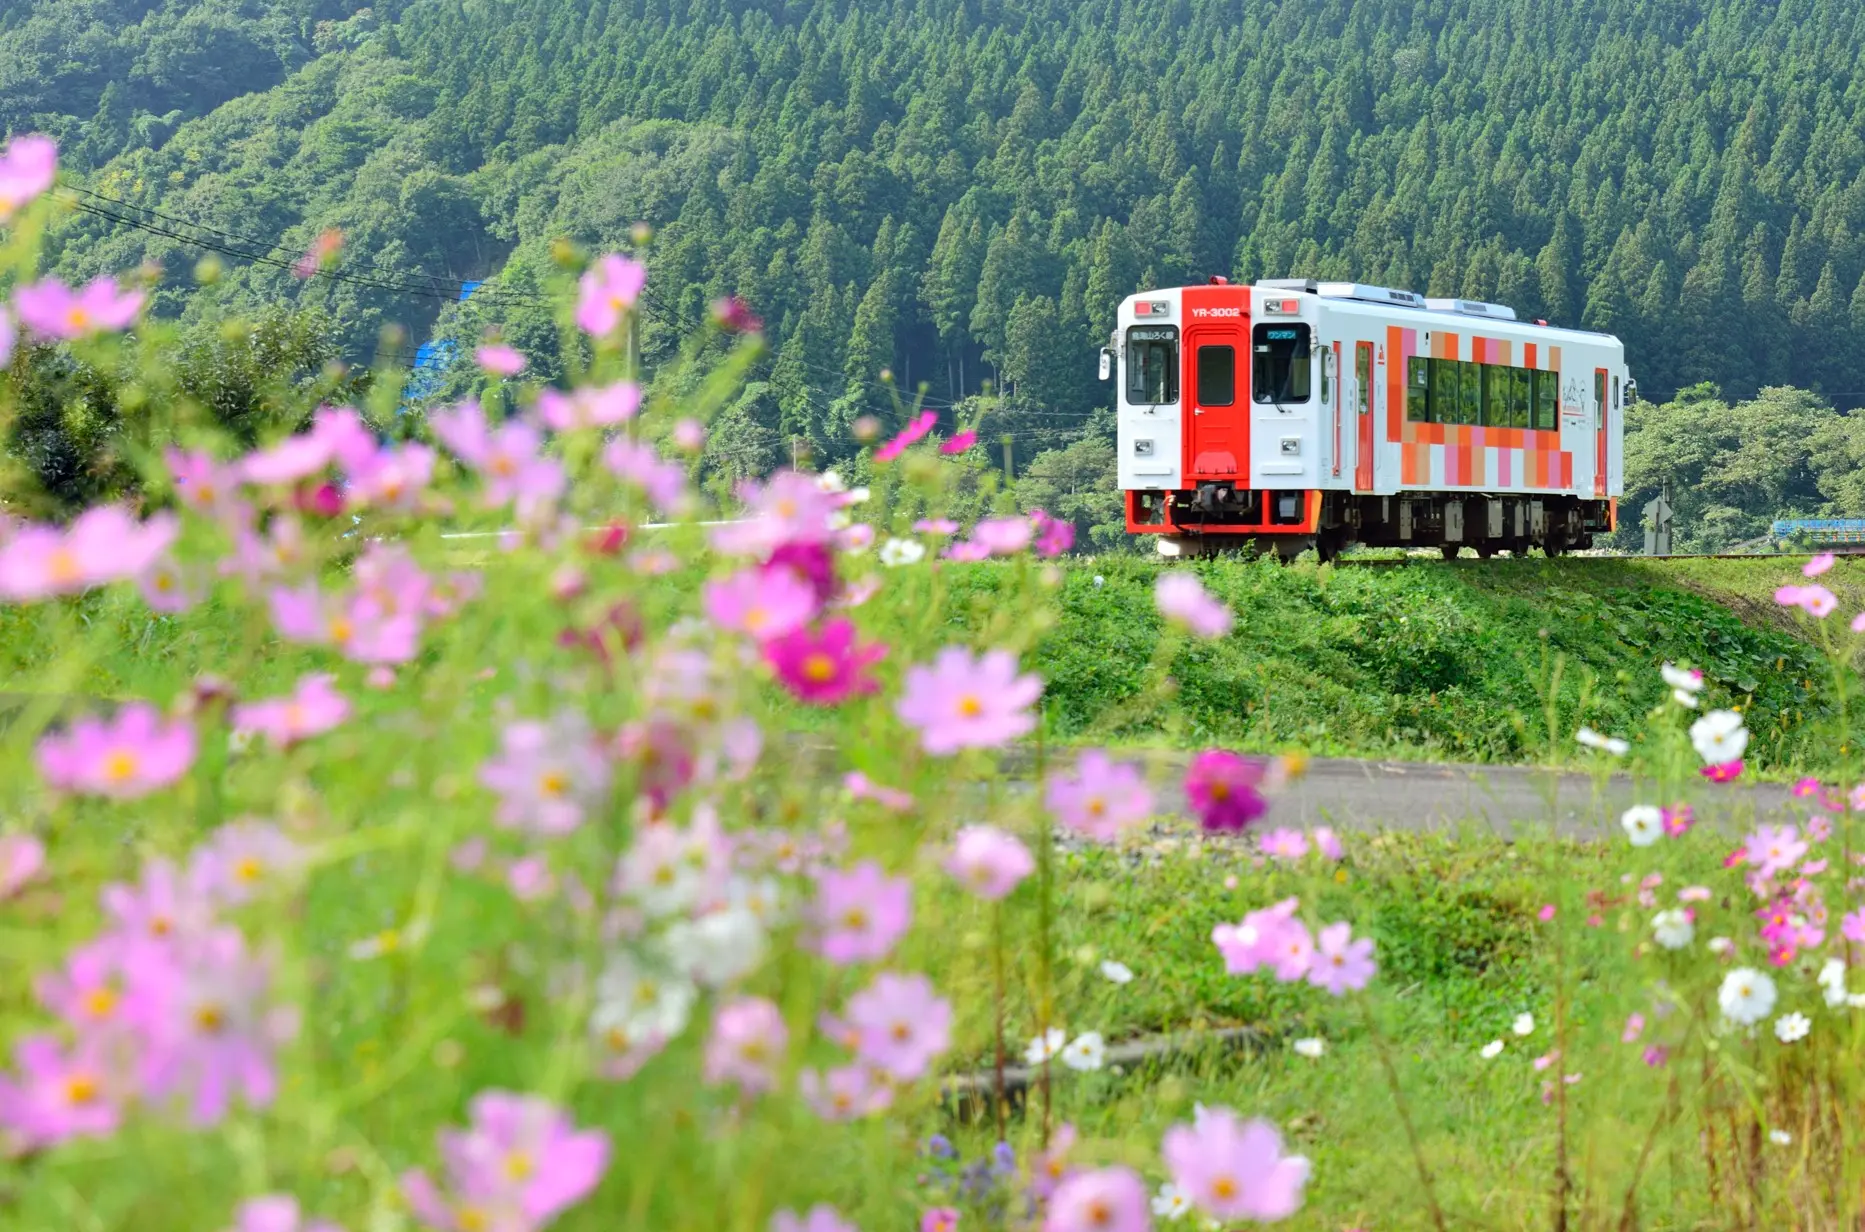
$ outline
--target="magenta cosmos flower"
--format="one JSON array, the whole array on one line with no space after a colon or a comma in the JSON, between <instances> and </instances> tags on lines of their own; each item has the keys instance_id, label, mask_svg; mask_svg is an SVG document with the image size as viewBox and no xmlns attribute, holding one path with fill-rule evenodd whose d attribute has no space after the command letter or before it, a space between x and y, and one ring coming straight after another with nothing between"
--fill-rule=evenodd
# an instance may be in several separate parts
<instances>
[{"instance_id":1,"label":"magenta cosmos flower","mask_svg":"<svg viewBox=\"0 0 1865 1232\"><path fill-rule=\"evenodd\" d=\"M816 615L817 599L814 590L790 571L748 568L723 579L709 582L704 586L703 605L708 618L718 627L760 639L778 637L802 628Z\"/></svg>"},{"instance_id":2,"label":"magenta cosmos flower","mask_svg":"<svg viewBox=\"0 0 1865 1232\"><path fill-rule=\"evenodd\" d=\"M155 565L176 538L180 527L172 515L159 514L140 524L119 506L98 506L82 514L66 529L34 525L22 526L0 545L0 599L24 603L79 592L114 581L139 577Z\"/></svg>"},{"instance_id":3,"label":"magenta cosmos flower","mask_svg":"<svg viewBox=\"0 0 1865 1232\"><path fill-rule=\"evenodd\" d=\"M80 718L64 734L43 736L37 748L38 766L49 784L62 790L125 799L135 798L176 782L192 764L197 747L194 729L183 720L165 721L151 704L139 702L123 706L112 719Z\"/></svg>"},{"instance_id":4,"label":"magenta cosmos flower","mask_svg":"<svg viewBox=\"0 0 1865 1232\"><path fill-rule=\"evenodd\" d=\"M1065 825L1099 841L1113 841L1122 830L1143 823L1153 812L1153 796L1137 766L1112 760L1105 750L1089 749L1079 754L1074 772L1051 779L1047 791L1047 804L1052 813Z\"/></svg>"},{"instance_id":5,"label":"magenta cosmos flower","mask_svg":"<svg viewBox=\"0 0 1865 1232\"><path fill-rule=\"evenodd\" d=\"M1374 942L1369 938L1352 939L1350 925L1344 921L1321 928L1308 969L1308 981L1337 997L1348 991L1363 989L1377 971L1377 965L1373 958Z\"/></svg>"},{"instance_id":6,"label":"magenta cosmos flower","mask_svg":"<svg viewBox=\"0 0 1865 1232\"><path fill-rule=\"evenodd\" d=\"M1243 1219L1266 1222L1284 1219L1299 1210L1310 1164L1304 1157L1283 1155L1281 1137L1271 1124L1262 1120L1242 1121L1230 1110L1221 1108L1205 1111L1192 1126L1178 1125L1166 1131L1161 1151L1176 1186L1201 1210L1213 1218L1226 1221Z\"/></svg>"},{"instance_id":7,"label":"magenta cosmos flower","mask_svg":"<svg viewBox=\"0 0 1865 1232\"><path fill-rule=\"evenodd\" d=\"M826 869L816 875L816 896L810 911L817 951L834 964L877 960L886 956L909 927L911 916L911 884L908 879L888 877L875 862L865 861L847 870Z\"/></svg>"},{"instance_id":8,"label":"magenta cosmos flower","mask_svg":"<svg viewBox=\"0 0 1865 1232\"><path fill-rule=\"evenodd\" d=\"M814 705L836 705L854 695L875 693L880 685L867 670L886 656L888 648L878 643L858 643L854 624L843 617L827 621L818 629L799 629L763 642L762 654L786 689L803 702Z\"/></svg>"},{"instance_id":9,"label":"magenta cosmos flower","mask_svg":"<svg viewBox=\"0 0 1865 1232\"><path fill-rule=\"evenodd\" d=\"M611 765L580 714L565 712L547 722L525 721L510 724L502 734L502 752L482 765L479 780L501 798L496 820L504 826L547 836L568 833L581 825L587 811L600 805L610 783Z\"/></svg>"},{"instance_id":10,"label":"magenta cosmos flower","mask_svg":"<svg viewBox=\"0 0 1865 1232\"><path fill-rule=\"evenodd\" d=\"M1229 633L1233 625L1233 616L1228 608L1209 594L1197 577L1187 573L1168 573L1160 576L1156 584L1155 597L1157 608L1168 620L1182 625L1199 637L1219 638Z\"/></svg>"},{"instance_id":11,"label":"magenta cosmos flower","mask_svg":"<svg viewBox=\"0 0 1865 1232\"><path fill-rule=\"evenodd\" d=\"M334 689L334 677L325 672L302 677L292 695L235 706L231 715L235 729L262 735L277 747L284 748L334 728L347 719L351 711L350 702Z\"/></svg>"},{"instance_id":12,"label":"magenta cosmos flower","mask_svg":"<svg viewBox=\"0 0 1865 1232\"><path fill-rule=\"evenodd\" d=\"M1201 752L1190 762L1184 783L1187 799L1206 830L1215 832L1240 831L1267 812L1268 804L1258 789L1265 774L1265 763L1224 750L1211 749Z\"/></svg>"},{"instance_id":13,"label":"magenta cosmos flower","mask_svg":"<svg viewBox=\"0 0 1865 1232\"><path fill-rule=\"evenodd\" d=\"M736 1084L748 1096L770 1091L776 1085L776 1068L788 1041L788 1031L779 1008L766 998L747 997L728 1002L717 1010L705 1052L703 1074L708 1085Z\"/></svg>"},{"instance_id":14,"label":"magenta cosmos flower","mask_svg":"<svg viewBox=\"0 0 1865 1232\"><path fill-rule=\"evenodd\" d=\"M607 254L596 261L580 278L575 323L591 336L600 338L611 334L621 322L624 312L633 306L645 284L646 270L643 264L617 254Z\"/></svg>"},{"instance_id":15,"label":"magenta cosmos flower","mask_svg":"<svg viewBox=\"0 0 1865 1232\"><path fill-rule=\"evenodd\" d=\"M290 1195L274 1194L252 1199L243 1204L237 1212L234 1225L227 1232L343 1232L339 1225L322 1219L311 1219L304 1216L296 1199Z\"/></svg>"},{"instance_id":16,"label":"magenta cosmos flower","mask_svg":"<svg viewBox=\"0 0 1865 1232\"><path fill-rule=\"evenodd\" d=\"M991 826L973 825L961 829L945 864L946 870L972 893L987 901L1001 900L1035 869L1034 860L1026 846L1013 836Z\"/></svg>"},{"instance_id":17,"label":"magenta cosmos flower","mask_svg":"<svg viewBox=\"0 0 1865 1232\"><path fill-rule=\"evenodd\" d=\"M144 301L141 290L121 290L112 278L100 276L76 291L53 277L19 288L14 295L14 308L22 325L31 333L42 340L74 340L124 329L134 321Z\"/></svg>"},{"instance_id":18,"label":"magenta cosmos flower","mask_svg":"<svg viewBox=\"0 0 1865 1232\"><path fill-rule=\"evenodd\" d=\"M804 1215L799 1215L789 1210L781 1210L772 1217L771 1232L858 1232L854 1225L844 1220L834 1208L820 1204L813 1207Z\"/></svg>"},{"instance_id":19,"label":"magenta cosmos flower","mask_svg":"<svg viewBox=\"0 0 1865 1232\"><path fill-rule=\"evenodd\" d=\"M924 1076L935 1059L950 1046L951 1004L937 996L930 981L923 975L881 974L865 989L850 998L845 1019L857 1039L856 1050L863 1061L906 1083Z\"/></svg>"},{"instance_id":20,"label":"magenta cosmos flower","mask_svg":"<svg viewBox=\"0 0 1865 1232\"><path fill-rule=\"evenodd\" d=\"M495 376L510 377L521 373L527 364L527 356L507 344L489 343L478 347L474 352L475 360L484 371Z\"/></svg>"},{"instance_id":21,"label":"magenta cosmos flower","mask_svg":"<svg viewBox=\"0 0 1865 1232\"><path fill-rule=\"evenodd\" d=\"M402 1177L403 1190L418 1219L441 1232L499 1232L540 1229L562 1211L587 1197L598 1184L608 1164L609 1142L601 1131L576 1131L566 1114L542 1098L494 1090L478 1094L469 1106L472 1123L466 1131L442 1131L438 1137L447 1172L445 1193L421 1170L410 1171Z\"/></svg>"},{"instance_id":22,"label":"magenta cosmos flower","mask_svg":"<svg viewBox=\"0 0 1865 1232\"><path fill-rule=\"evenodd\" d=\"M986 748L1001 745L1033 730L1036 720L1030 709L1042 693L1042 682L1034 675L1018 673L1017 658L1007 650L991 650L978 657L965 647L951 646L940 651L931 664L908 668L896 712L902 720L920 732L923 749L935 755L948 755L966 748Z\"/></svg>"},{"instance_id":23,"label":"magenta cosmos flower","mask_svg":"<svg viewBox=\"0 0 1865 1232\"><path fill-rule=\"evenodd\" d=\"M876 449L874 458L877 463L886 463L895 460L908 448L929 434L937 422L937 413L932 411L922 411L896 436Z\"/></svg>"},{"instance_id":24,"label":"magenta cosmos flower","mask_svg":"<svg viewBox=\"0 0 1865 1232\"><path fill-rule=\"evenodd\" d=\"M1132 1170L1122 1166L1078 1172L1061 1183L1050 1198L1042 1232L1145 1232L1150 1226L1148 1207L1149 1198L1145 1185Z\"/></svg>"},{"instance_id":25,"label":"magenta cosmos flower","mask_svg":"<svg viewBox=\"0 0 1865 1232\"><path fill-rule=\"evenodd\" d=\"M57 164L57 144L47 136L32 134L18 137L9 142L0 159L0 223L8 222L22 208L40 195L54 183Z\"/></svg>"},{"instance_id":26,"label":"magenta cosmos flower","mask_svg":"<svg viewBox=\"0 0 1865 1232\"><path fill-rule=\"evenodd\" d=\"M1066 552L1074 545L1075 529L1072 522L1051 516L1044 509L1033 509L1031 515L1036 531L1034 549L1037 555L1043 557L1056 557Z\"/></svg>"},{"instance_id":27,"label":"magenta cosmos flower","mask_svg":"<svg viewBox=\"0 0 1865 1232\"><path fill-rule=\"evenodd\" d=\"M50 1036L31 1036L20 1039L15 1047L18 1075L0 1074L0 1124L34 1146L48 1147L75 1137L102 1137L114 1132L121 1117L105 1058L99 1045L81 1042L68 1051Z\"/></svg>"},{"instance_id":28,"label":"magenta cosmos flower","mask_svg":"<svg viewBox=\"0 0 1865 1232\"><path fill-rule=\"evenodd\" d=\"M728 332L741 333L754 333L761 330L763 322L741 298L731 295L714 301L710 308L712 319Z\"/></svg>"}]
</instances>

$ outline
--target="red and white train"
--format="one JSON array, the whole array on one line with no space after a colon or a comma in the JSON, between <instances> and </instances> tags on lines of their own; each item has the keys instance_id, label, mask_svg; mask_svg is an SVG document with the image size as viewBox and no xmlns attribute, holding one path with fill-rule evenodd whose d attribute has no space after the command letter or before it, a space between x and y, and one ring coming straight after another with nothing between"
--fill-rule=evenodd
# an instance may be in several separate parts
<instances>
[{"instance_id":1,"label":"red and white train","mask_svg":"<svg viewBox=\"0 0 1865 1232\"><path fill-rule=\"evenodd\" d=\"M1118 474L1129 532L1158 535L1162 554L1190 554L1248 541L1290 557L1311 546L1326 560L1346 546L1438 546L1448 558L1467 545L1481 555L1539 547L1549 555L1590 546L1594 535L1614 528L1622 480L1623 411L1636 395L1617 337L1518 321L1507 307L1350 283L1266 279L1246 288L1215 277L1210 284L1145 292L1123 300L1112 345L1101 353L1101 374L1118 386Z\"/></svg>"}]
</instances>

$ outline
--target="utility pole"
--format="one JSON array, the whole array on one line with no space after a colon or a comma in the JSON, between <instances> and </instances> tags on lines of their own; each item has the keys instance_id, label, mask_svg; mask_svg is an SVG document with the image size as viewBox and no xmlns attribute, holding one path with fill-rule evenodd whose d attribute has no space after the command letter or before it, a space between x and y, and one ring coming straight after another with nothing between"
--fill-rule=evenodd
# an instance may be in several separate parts
<instances>
[{"instance_id":1,"label":"utility pole","mask_svg":"<svg viewBox=\"0 0 1865 1232\"><path fill-rule=\"evenodd\" d=\"M1002 438L1005 477L1007 483L1014 479L1013 458L1013 434L1005 433Z\"/></svg>"},{"instance_id":2,"label":"utility pole","mask_svg":"<svg viewBox=\"0 0 1865 1232\"><path fill-rule=\"evenodd\" d=\"M1667 556L1671 554L1673 538L1672 533L1674 515L1670 504L1671 486L1668 479L1664 484L1659 495L1645 505L1643 513L1645 529L1644 544L1645 554L1649 556Z\"/></svg>"}]
</instances>

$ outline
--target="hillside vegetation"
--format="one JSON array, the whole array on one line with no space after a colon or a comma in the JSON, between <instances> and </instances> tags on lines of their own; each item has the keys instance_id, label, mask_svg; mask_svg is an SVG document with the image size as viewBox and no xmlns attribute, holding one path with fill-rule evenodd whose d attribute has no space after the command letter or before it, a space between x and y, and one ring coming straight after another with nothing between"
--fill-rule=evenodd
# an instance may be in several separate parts
<instances>
[{"instance_id":1,"label":"hillside vegetation","mask_svg":"<svg viewBox=\"0 0 1865 1232\"><path fill-rule=\"evenodd\" d=\"M846 427L862 411L891 412L880 374L928 384L942 414L1017 434L1022 458L1079 430L1098 401L1091 360L1118 297L1143 286L1225 274L1347 277L1510 303L1526 314L1621 333L1648 394L1713 380L1737 399L1785 382L1848 397L1865 388L1864 10L1838 0L1427 0L1423 3L1071 0L636 0L629 2L190 3L101 5L55 0L0 22L0 124L55 130L91 171L88 188L166 217L112 207L152 228L243 250L297 252L327 226L347 234L346 270L395 285L294 280L285 269L234 258L218 291L195 298L189 277L201 248L84 213L59 234L61 271L78 277L158 258L168 271L164 310L199 315L283 299L331 311L352 354L368 356L384 321L469 334L497 320L524 344L555 337L542 300L550 240L564 234L594 249L626 245L637 221L658 228L648 353L672 349L716 296L738 292L766 322L774 348L713 442L714 460L744 474L786 462L797 439L831 460L854 449ZM479 303L455 321L458 280L490 277ZM989 384L1005 398L964 406Z\"/></svg>"}]
</instances>

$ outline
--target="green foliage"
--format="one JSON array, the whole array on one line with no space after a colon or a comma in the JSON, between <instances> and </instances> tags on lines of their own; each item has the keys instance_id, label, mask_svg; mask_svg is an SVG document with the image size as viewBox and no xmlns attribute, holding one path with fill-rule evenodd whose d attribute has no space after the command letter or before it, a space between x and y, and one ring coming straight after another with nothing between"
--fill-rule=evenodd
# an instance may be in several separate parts
<instances>
[{"instance_id":1,"label":"green foliage","mask_svg":"<svg viewBox=\"0 0 1865 1232\"><path fill-rule=\"evenodd\" d=\"M1791 384L1839 395L1865 388L1865 153L1855 13L1825 2L1804 11L1755 0L1704 8L1612 0L1485 0L1444 11L1388 1L1336 11L1261 0L1189 0L1170 10L1039 0L985 6L916 0L897 10L819 0L589 7L552 0L489 6L422 0L361 12L298 0L171 4L146 13L49 4L0 32L0 115L63 135L104 193L295 253L325 226L346 230L352 271L438 278L436 294L293 278L274 266L242 265L213 297L240 308L281 300L326 308L354 357L372 357L383 322L475 340L489 322L532 344L554 333L542 289L552 240L566 234L591 249L625 247L637 221L659 233L644 348L667 355L718 295L739 292L767 322L773 346L756 376L770 381L783 417L766 426L832 462L854 451L846 426L863 412L890 415L881 368L908 390L923 381L950 431L960 402L990 386L1011 393L984 428L1017 433L1019 457L1070 444L1106 392L1091 376L1115 299L1150 283L1317 274L1511 302L1523 314L1622 332L1640 383L1656 397L1708 379L1743 404L1765 386ZM155 257L178 279L196 255L183 243L81 214L60 234L66 275L89 275ZM1700 520L1705 538L1741 536L1773 511L1715 499ZM443 320L452 280L491 276L482 305ZM172 282L165 309L215 311ZM216 73L188 73L188 56L215 58Z\"/></svg>"}]
</instances>

